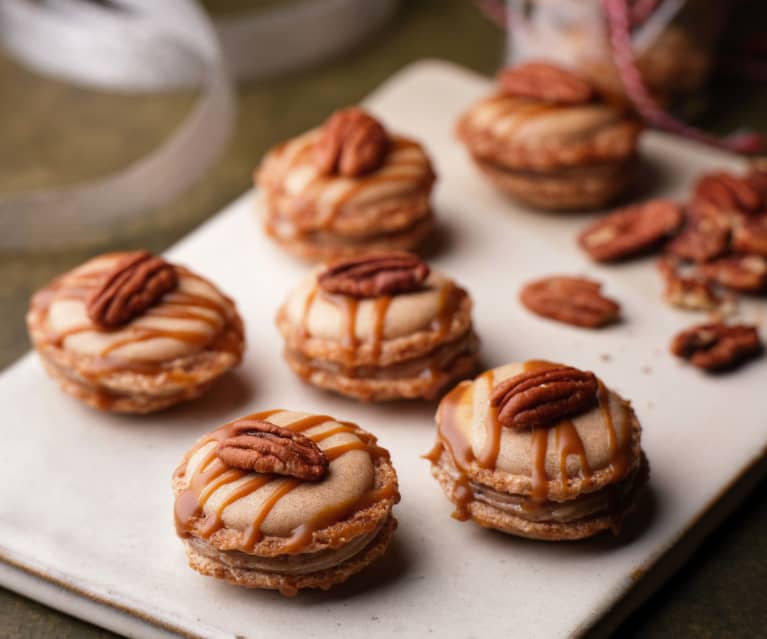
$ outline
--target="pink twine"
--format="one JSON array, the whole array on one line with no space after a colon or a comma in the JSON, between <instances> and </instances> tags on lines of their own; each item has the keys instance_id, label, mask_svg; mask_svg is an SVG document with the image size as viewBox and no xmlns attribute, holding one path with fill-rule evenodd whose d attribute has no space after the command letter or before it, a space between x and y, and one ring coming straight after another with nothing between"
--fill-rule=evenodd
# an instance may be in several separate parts
<instances>
[{"instance_id":1,"label":"pink twine","mask_svg":"<svg viewBox=\"0 0 767 639\"><path fill-rule=\"evenodd\" d=\"M742 153L756 152L764 149L764 141L758 134L747 132L731 135L725 138L720 138L708 134L701 130L681 122L663 110L655 101L646 88L636 64L631 41L631 23L626 0L602 0L610 28L610 35L615 63L627 94L641 115L651 124L661 129L720 148Z\"/></svg>"}]
</instances>

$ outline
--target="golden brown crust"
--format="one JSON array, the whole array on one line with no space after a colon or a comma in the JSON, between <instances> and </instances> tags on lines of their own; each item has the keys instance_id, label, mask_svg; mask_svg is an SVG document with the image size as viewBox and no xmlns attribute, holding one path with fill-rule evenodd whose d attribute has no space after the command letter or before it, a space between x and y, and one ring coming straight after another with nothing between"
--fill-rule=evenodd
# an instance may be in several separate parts
<instances>
[{"instance_id":1,"label":"golden brown crust","mask_svg":"<svg viewBox=\"0 0 767 639\"><path fill-rule=\"evenodd\" d=\"M570 171L535 172L510 170L500 165L474 157L475 161L480 169L498 188L519 201L541 209L555 211L578 211L604 207L614 201L633 181L637 168L636 158L610 165L598 165L586 166Z\"/></svg>"},{"instance_id":2,"label":"golden brown crust","mask_svg":"<svg viewBox=\"0 0 767 639\"><path fill-rule=\"evenodd\" d=\"M646 458L642 455L639 461L638 477L628 494L607 513L600 513L570 522L544 521L534 521L501 510L485 502L472 500L462 506L473 520L484 527L491 528L510 534L527 538L548 541L562 541L584 539L609 529L618 534L625 515L636 505L637 494L647 480L649 472ZM435 463L432 467L432 474L437 479L446 495L453 501L456 485L453 475L441 465Z\"/></svg>"},{"instance_id":3,"label":"golden brown crust","mask_svg":"<svg viewBox=\"0 0 767 639\"><path fill-rule=\"evenodd\" d=\"M326 590L333 586L344 582L353 575L363 570L382 556L388 548L397 525L396 519L390 514L376 537L364 550L337 566L327 569L300 575L284 575L276 573L236 567L200 553L191 543L185 542L190 567L203 574L225 580L237 585L253 588L279 590L282 594L290 596L296 594L298 590L312 588Z\"/></svg>"},{"instance_id":4,"label":"golden brown crust","mask_svg":"<svg viewBox=\"0 0 767 639\"><path fill-rule=\"evenodd\" d=\"M374 459L374 490L394 487L390 495L386 494L372 504L353 513L347 518L312 532L311 541L302 547L302 552L310 553L342 547L358 537L373 532L390 516L393 505L399 501L398 485L396 473L386 452L381 449ZM290 538L266 536L247 551L251 555L263 557L272 557L290 552ZM204 541L211 546L221 551L238 550L242 545L243 531L222 527ZM174 474L172 482L174 495L178 496L185 488L186 459ZM205 517L201 514L189 522L189 535L199 538L205 523ZM375 437L360 428L354 428L354 434L365 442L375 443Z\"/></svg>"},{"instance_id":5,"label":"golden brown crust","mask_svg":"<svg viewBox=\"0 0 767 639\"><path fill-rule=\"evenodd\" d=\"M121 413L147 414L199 397L219 378L239 364L244 350L244 331L241 319L231 301L227 299L232 319L216 340L204 349L194 354L163 363L154 370L135 370L130 367L120 368L117 363L112 371L103 371L97 358L76 353L55 345L46 340L44 312L33 304L27 316L28 329L34 345L48 373L57 381L64 392L97 409Z\"/></svg>"}]
</instances>

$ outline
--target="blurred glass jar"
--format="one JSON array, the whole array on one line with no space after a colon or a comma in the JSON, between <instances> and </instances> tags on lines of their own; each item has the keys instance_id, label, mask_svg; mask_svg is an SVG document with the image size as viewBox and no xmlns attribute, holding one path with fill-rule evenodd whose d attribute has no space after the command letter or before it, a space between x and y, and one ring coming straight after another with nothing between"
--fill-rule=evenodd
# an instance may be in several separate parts
<instances>
[{"instance_id":1,"label":"blurred glass jar","mask_svg":"<svg viewBox=\"0 0 767 639\"><path fill-rule=\"evenodd\" d=\"M700 92L708 77L726 14L727 2L716 0L624 0L630 26L631 47L645 87L660 104L670 105ZM626 97L611 38L610 18L601 0L508 0L508 34L507 62L515 64L534 59L547 59L578 69L610 95Z\"/></svg>"}]
</instances>

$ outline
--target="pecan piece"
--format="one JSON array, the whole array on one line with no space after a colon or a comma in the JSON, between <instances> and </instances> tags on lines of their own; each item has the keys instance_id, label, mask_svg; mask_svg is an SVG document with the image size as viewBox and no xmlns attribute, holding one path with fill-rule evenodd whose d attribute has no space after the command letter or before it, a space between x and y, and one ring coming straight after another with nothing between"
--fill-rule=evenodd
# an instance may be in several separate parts
<instances>
[{"instance_id":1,"label":"pecan piece","mask_svg":"<svg viewBox=\"0 0 767 639\"><path fill-rule=\"evenodd\" d=\"M590 279L562 276L552 276L526 284L520 292L520 300L528 309L537 314L551 319L581 327L596 328L613 322L618 319L620 312L619 304L601 294L601 284Z\"/></svg>"},{"instance_id":2,"label":"pecan piece","mask_svg":"<svg viewBox=\"0 0 767 639\"><path fill-rule=\"evenodd\" d=\"M531 429L549 425L590 410L598 403L598 383L593 373L566 366L526 372L502 381L495 385L489 396L490 404L498 408L498 420L501 425L517 430Z\"/></svg>"},{"instance_id":3,"label":"pecan piece","mask_svg":"<svg viewBox=\"0 0 767 639\"><path fill-rule=\"evenodd\" d=\"M658 199L620 209L597 221L584 230L578 237L579 244L594 260L602 262L617 261L638 254L651 248L675 231L683 222L683 215L680 206L669 200Z\"/></svg>"},{"instance_id":4,"label":"pecan piece","mask_svg":"<svg viewBox=\"0 0 767 639\"><path fill-rule=\"evenodd\" d=\"M105 329L113 329L126 324L155 304L167 293L175 289L178 284L178 276L174 266L146 251L136 251L125 257L109 272L105 275L100 285L91 293L86 302L86 312L95 325Z\"/></svg>"},{"instance_id":5,"label":"pecan piece","mask_svg":"<svg viewBox=\"0 0 767 639\"><path fill-rule=\"evenodd\" d=\"M391 295L419 290L429 275L429 267L415 255L405 252L387 252L385 253L373 253L343 260L330 264L318 277L319 286L327 292L358 297L376 297L386 295Z\"/></svg>"},{"instance_id":6,"label":"pecan piece","mask_svg":"<svg viewBox=\"0 0 767 639\"><path fill-rule=\"evenodd\" d=\"M744 253L760 255L767 257L767 215L763 214L755 219L745 221L735 224L732 236L732 248L736 251Z\"/></svg>"},{"instance_id":7,"label":"pecan piece","mask_svg":"<svg viewBox=\"0 0 767 639\"><path fill-rule=\"evenodd\" d=\"M701 266L702 271L705 276L721 285L741 292L754 293L764 291L767 287L767 258L756 255L738 255L721 258Z\"/></svg>"},{"instance_id":8,"label":"pecan piece","mask_svg":"<svg viewBox=\"0 0 767 639\"><path fill-rule=\"evenodd\" d=\"M725 172L718 172L703 176L696 185L694 196L695 200L706 202L722 210L749 213L757 211L763 206L764 202L761 191L752 179L738 177Z\"/></svg>"},{"instance_id":9,"label":"pecan piece","mask_svg":"<svg viewBox=\"0 0 767 639\"><path fill-rule=\"evenodd\" d=\"M725 220L702 212L700 208L688 211L687 221L682 231L666 248L669 253L679 258L702 262L721 256L728 250L730 234L729 224Z\"/></svg>"},{"instance_id":10,"label":"pecan piece","mask_svg":"<svg viewBox=\"0 0 767 639\"><path fill-rule=\"evenodd\" d=\"M329 465L328 459L314 441L304 435L262 420L243 419L230 425L227 437L218 444L216 454L227 465L241 470L283 475L305 480L320 480L326 475Z\"/></svg>"},{"instance_id":11,"label":"pecan piece","mask_svg":"<svg viewBox=\"0 0 767 639\"><path fill-rule=\"evenodd\" d=\"M692 310L712 310L717 308L722 304L723 300L714 290L710 283L703 278L697 275L688 276L680 274L678 261L665 257L660 260L658 265L665 283L664 297L671 304L680 308Z\"/></svg>"},{"instance_id":12,"label":"pecan piece","mask_svg":"<svg viewBox=\"0 0 767 639\"><path fill-rule=\"evenodd\" d=\"M315 165L322 175L340 175L348 177L356 177L376 170L383 164L389 147L389 139L386 131L379 121L361 109L354 107L350 107L334 113L323 126L321 134L313 149Z\"/></svg>"},{"instance_id":13,"label":"pecan piece","mask_svg":"<svg viewBox=\"0 0 767 639\"><path fill-rule=\"evenodd\" d=\"M587 80L568 70L555 65L543 62L532 62L518 66L504 69L499 73L498 82L502 92L509 95L536 99L553 103L575 105L589 102L595 95L593 87Z\"/></svg>"},{"instance_id":14,"label":"pecan piece","mask_svg":"<svg viewBox=\"0 0 767 639\"><path fill-rule=\"evenodd\" d=\"M760 354L763 348L756 327L747 325L728 325L721 323L707 323L698 325L683 331L674 337L670 349L673 354L690 361L693 365L706 370L724 370L734 368L747 360Z\"/></svg>"}]
</instances>

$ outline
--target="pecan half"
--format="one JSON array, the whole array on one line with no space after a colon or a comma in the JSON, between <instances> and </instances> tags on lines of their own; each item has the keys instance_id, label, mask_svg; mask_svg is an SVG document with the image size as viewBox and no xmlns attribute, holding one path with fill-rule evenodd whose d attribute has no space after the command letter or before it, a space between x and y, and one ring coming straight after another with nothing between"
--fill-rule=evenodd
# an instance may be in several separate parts
<instances>
[{"instance_id":1,"label":"pecan half","mask_svg":"<svg viewBox=\"0 0 767 639\"><path fill-rule=\"evenodd\" d=\"M680 226L683 220L682 210L677 204L669 200L657 199L623 208L597 221L584 230L578 237L579 244L594 260L602 262L617 261L638 254L656 245Z\"/></svg>"},{"instance_id":2,"label":"pecan half","mask_svg":"<svg viewBox=\"0 0 767 639\"><path fill-rule=\"evenodd\" d=\"M673 338L670 349L673 354L688 360L694 365L705 370L720 370L731 369L760 354L763 348L756 327L747 325L726 325L722 323L709 323L698 325L681 332Z\"/></svg>"},{"instance_id":3,"label":"pecan half","mask_svg":"<svg viewBox=\"0 0 767 639\"><path fill-rule=\"evenodd\" d=\"M701 212L701 208L696 211L688 211L687 221L682 231L666 248L669 253L680 258L700 262L710 260L722 255L728 250L730 234L729 224L722 219Z\"/></svg>"},{"instance_id":4,"label":"pecan half","mask_svg":"<svg viewBox=\"0 0 767 639\"><path fill-rule=\"evenodd\" d=\"M176 288L178 284L178 276L174 266L146 251L138 251L130 254L120 261L110 272L105 275L100 285L91 294L86 302L86 312L95 325L105 329L113 329L126 324L158 302L162 296Z\"/></svg>"},{"instance_id":5,"label":"pecan half","mask_svg":"<svg viewBox=\"0 0 767 639\"><path fill-rule=\"evenodd\" d=\"M738 177L725 172L718 172L703 176L698 182L695 189L694 199L709 203L716 207L725 211L734 211L748 213L760 210L764 203L762 194L755 182L748 178Z\"/></svg>"},{"instance_id":6,"label":"pecan half","mask_svg":"<svg viewBox=\"0 0 767 639\"><path fill-rule=\"evenodd\" d=\"M593 373L566 366L523 373L502 381L495 385L490 394L489 400L492 405L498 408L498 420L501 425L517 430L531 429L550 425L563 419L575 416L591 409L598 403L598 383Z\"/></svg>"},{"instance_id":7,"label":"pecan half","mask_svg":"<svg viewBox=\"0 0 767 639\"><path fill-rule=\"evenodd\" d=\"M732 248L739 252L759 255L767 257L767 214L764 214L754 219L743 221L735 224L732 236Z\"/></svg>"},{"instance_id":8,"label":"pecan half","mask_svg":"<svg viewBox=\"0 0 767 639\"><path fill-rule=\"evenodd\" d=\"M718 295L709 282L695 272L692 276L680 273L680 261L666 256L659 259L658 266L665 283L664 297L671 304L680 308L691 310L712 310L717 308L723 303L723 299Z\"/></svg>"},{"instance_id":9,"label":"pecan half","mask_svg":"<svg viewBox=\"0 0 767 639\"><path fill-rule=\"evenodd\" d=\"M594 328L606 325L618 319L620 312L619 304L601 294L601 284L590 279L561 276L553 276L532 282L524 286L520 293L520 301L531 311L539 315L562 322L582 327Z\"/></svg>"},{"instance_id":10,"label":"pecan half","mask_svg":"<svg viewBox=\"0 0 767 639\"><path fill-rule=\"evenodd\" d=\"M418 256L404 252L388 252L386 253L373 253L343 260L330 264L318 277L319 286L327 292L358 297L375 297L415 291L420 289L429 274L429 268Z\"/></svg>"},{"instance_id":11,"label":"pecan half","mask_svg":"<svg viewBox=\"0 0 767 639\"><path fill-rule=\"evenodd\" d=\"M739 291L750 293L760 292L767 289L767 258L756 255L737 255L722 258L701 265L701 270L705 276L723 286Z\"/></svg>"},{"instance_id":12,"label":"pecan half","mask_svg":"<svg viewBox=\"0 0 767 639\"><path fill-rule=\"evenodd\" d=\"M334 113L323 126L321 134L314 148L314 163L322 175L340 175L350 177L355 177L374 171L383 164L389 147L389 139L385 129L376 119L361 109L354 107L350 107Z\"/></svg>"},{"instance_id":13,"label":"pecan half","mask_svg":"<svg viewBox=\"0 0 767 639\"><path fill-rule=\"evenodd\" d=\"M229 435L218 444L216 454L225 464L242 470L283 475L305 480L320 480L327 474L329 464L328 459L316 443L303 434L275 425L266 421L245 419L230 425Z\"/></svg>"},{"instance_id":14,"label":"pecan half","mask_svg":"<svg viewBox=\"0 0 767 639\"><path fill-rule=\"evenodd\" d=\"M593 87L587 80L568 70L555 65L543 62L533 62L504 69L499 73L498 82L502 92L509 95L536 99L553 103L575 105L589 102L595 95Z\"/></svg>"}]
</instances>

